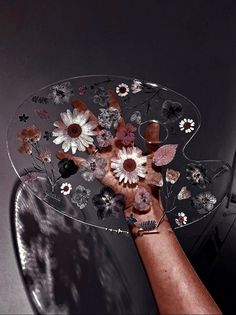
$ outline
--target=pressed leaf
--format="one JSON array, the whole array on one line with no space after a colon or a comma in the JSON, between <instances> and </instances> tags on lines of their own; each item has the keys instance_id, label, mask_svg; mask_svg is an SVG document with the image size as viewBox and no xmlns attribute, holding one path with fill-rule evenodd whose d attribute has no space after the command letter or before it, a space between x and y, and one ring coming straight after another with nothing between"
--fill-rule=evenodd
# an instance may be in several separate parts
<instances>
[{"instance_id":1,"label":"pressed leaf","mask_svg":"<svg viewBox=\"0 0 236 315\"><path fill-rule=\"evenodd\" d=\"M146 182L150 185L154 185L160 187L164 186L163 185L163 177L161 173L160 172L156 172L152 169L150 169L146 175Z\"/></svg>"},{"instance_id":2,"label":"pressed leaf","mask_svg":"<svg viewBox=\"0 0 236 315\"><path fill-rule=\"evenodd\" d=\"M130 225L134 225L137 221L132 212L129 217L128 215L126 218L127 223Z\"/></svg>"},{"instance_id":3,"label":"pressed leaf","mask_svg":"<svg viewBox=\"0 0 236 315\"><path fill-rule=\"evenodd\" d=\"M156 166L161 166L169 164L174 158L176 153L176 151L178 144L167 144L169 145L164 145L161 147L154 153L153 162Z\"/></svg>"},{"instance_id":4,"label":"pressed leaf","mask_svg":"<svg viewBox=\"0 0 236 315\"><path fill-rule=\"evenodd\" d=\"M182 200L187 199L191 197L191 193L188 189L187 191L187 187L185 186L183 186L177 196L178 200Z\"/></svg>"},{"instance_id":5,"label":"pressed leaf","mask_svg":"<svg viewBox=\"0 0 236 315\"><path fill-rule=\"evenodd\" d=\"M180 172L178 171L176 171L172 169L167 169L166 172L166 182L170 182L171 184L175 184L177 180L178 180L180 176Z\"/></svg>"},{"instance_id":6,"label":"pressed leaf","mask_svg":"<svg viewBox=\"0 0 236 315\"><path fill-rule=\"evenodd\" d=\"M145 231L150 231L154 230L157 226L157 222L154 220L146 220L148 221L144 221L139 224L139 227L143 229Z\"/></svg>"}]
</instances>

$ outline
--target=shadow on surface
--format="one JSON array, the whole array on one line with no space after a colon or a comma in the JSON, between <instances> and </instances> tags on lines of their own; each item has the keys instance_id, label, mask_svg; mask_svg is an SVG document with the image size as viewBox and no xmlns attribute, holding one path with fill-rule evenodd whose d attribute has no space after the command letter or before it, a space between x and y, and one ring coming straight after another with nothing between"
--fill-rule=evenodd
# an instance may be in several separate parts
<instances>
[{"instance_id":1,"label":"shadow on surface","mask_svg":"<svg viewBox=\"0 0 236 315\"><path fill-rule=\"evenodd\" d=\"M29 298L35 312L40 314L139 314L138 303L134 302L121 268L115 254L111 250L100 231L60 215L44 204L18 182L15 187L12 197L11 210L11 219L14 244L20 271Z\"/></svg>"}]
</instances>

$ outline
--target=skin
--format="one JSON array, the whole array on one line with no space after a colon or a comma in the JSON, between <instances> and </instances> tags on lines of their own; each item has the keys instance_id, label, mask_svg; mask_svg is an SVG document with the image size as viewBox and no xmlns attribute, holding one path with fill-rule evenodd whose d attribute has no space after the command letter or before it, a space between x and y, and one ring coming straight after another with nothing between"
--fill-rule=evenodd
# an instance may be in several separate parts
<instances>
[{"instance_id":1,"label":"skin","mask_svg":"<svg viewBox=\"0 0 236 315\"><path fill-rule=\"evenodd\" d=\"M162 218L163 220L158 229L158 233L149 233L136 237L137 228L131 228L131 233L134 237L134 241L147 273L153 292L156 301L161 314L222 314L220 310L194 270L179 243L170 225L166 216L163 217L163 207L161 201L159 189L151 185L149 179L149 175L155 171L160 171L160 169L153 169L152 159L154 151L158 148L158 144L149 144L148 142L157 140L159 135L159 128L157 124L149 124L146 130L147 148L147 162L146 166L147 172L145 179L140 179L138 185L143 187L151 193L152 197L152 204L150 209L146 212L136 213L136 217L138 221L154 220L158 221ZM110 186L117 193L124 194L126 203L125 215L129 215L134 210L132 206L137 186L136 184L128 184L120 183L113 173L110 167L110 163L107 163L105 176L101 179L101 183L106 186ZM109 148L101 149L95 154L109 161L112 157L116 157L118 151L123 145L115 139ZM59 159L66 158L72 159L79 167L83 160L82 158L60 151L56 153ZM118 101L114 92L110 91L110 98L109 105L120 110ZM86 105L78 100L73 102L73 106L81 111L87 110ZM121 117L118 125L118 129L126 124ZM92 154L96 149L94 146L90 146L87 151ZM97 123L97 118L91 113L90 120ZM97 130L101 129L98 125Z\"/></svg>"}]
</instances>

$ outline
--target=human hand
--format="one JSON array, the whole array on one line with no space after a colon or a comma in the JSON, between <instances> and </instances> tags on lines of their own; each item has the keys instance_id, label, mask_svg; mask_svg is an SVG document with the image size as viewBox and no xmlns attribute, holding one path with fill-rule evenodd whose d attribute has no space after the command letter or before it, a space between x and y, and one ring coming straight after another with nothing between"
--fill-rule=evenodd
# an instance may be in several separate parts
<instances>
[{"instance_id":1,"label":"human hand","mask_svg":"<svg viewBox=\"0 0 236 315\"><path fill-rule=\"evenodd\" d=\"M146 153L144 154L136 147L140 154L141 157L145 157L145 170L146 174L138 178L138 183L124 183L124 181L120 181L115 175L112 166L112 161L116 159L123 147L127 148L134 148L134 144L133 142L128 145L125 145L116 137L112 140L110 145L105 148L97 148L93 145L90 145L87 149L87 154L94 154L98 157L104 159L107 163L105 169L104 176L99 179L102 185L111 187L115 193L123 195L125 200L125 215L129 215L132 211L136 212L133 206L135 201L135 197L138 188L144 188L150 195L151 203L150 201L151 207L146 211L138 212L140 215L142 212L142 219L160 219L163 213L163 209L161 201L159 187L154 184L159 182L161 177L160 169L159 169L152 163L154 151L158 148L159 130L159 125L156 123L151 123L146 127L145 136L147 140L146 147ZM86 161L81 157L77 156L61 151L57 151L57 158L61 160L65 158L75 161L73 162L79 167ZM121 109L115 93L113 91L109 91L110 96L109 107L115 108L121 112ZM72 103L73 107L78 109L78 111L84 112L89 109L82 101L77 100ZM96 131L103 129L99 126L97 117L91 112L90 113L89 121L97 125ZM122 113L118 121L117 132L125 126L125 122ZM135 162L129 161L132 164L126 165L127 171L131 167L136 166ZM150 144L151 142L155 142L155 144Z\"/></svg>"}]
</instances>

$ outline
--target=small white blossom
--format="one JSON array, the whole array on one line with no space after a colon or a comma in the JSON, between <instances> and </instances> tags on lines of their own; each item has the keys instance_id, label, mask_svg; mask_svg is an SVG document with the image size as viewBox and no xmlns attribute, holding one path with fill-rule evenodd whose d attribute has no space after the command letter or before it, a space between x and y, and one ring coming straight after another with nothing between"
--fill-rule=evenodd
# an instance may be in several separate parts
<instances>
[{"instance_id":1,"label":"small white blossom","mask_svg":"<svg viewBox=\"0 0 236 315\"><path fill-rule=\"evenodd\" d=\"M124 97L128 95L129 91L129 86L126 84L124 83L119 84L116 88L116 92L120 97Z\"/></svg>"},{"instance_id":2,"label":"small white blossom","mask_svg":"<svg viewBox=\"0 0 236 315\"><path fill-rule=\"evenodd\" d=\"M185 131L185 133L190 133L194 130L195 122L194 123L193 119L189 119L185 118L179 122L179 127L181 131Z\"/></svg>"},{"instance_id":3,"label":"small white blossom","mask_svg":"<svg viewBox=\"0 0 236 315\"><path fill-rule=\"evenodd\" d=\"M72 185L69 183L62 183L61 188L60 186L61 192L63 195L69 195L72 189Z\"/></svg>"},{"instance_id":4,"label":"small white blossom","mask_svg":"<svg viewBox=\"0 0 236 315\"><path fill-rule=\"evenodd\" d=\"M175 221L178 226L182 226L186 224L187 222L187 217L184 212L179 212L178 214L178 218L175 219Z\"/></svg>"}]
</instances>

